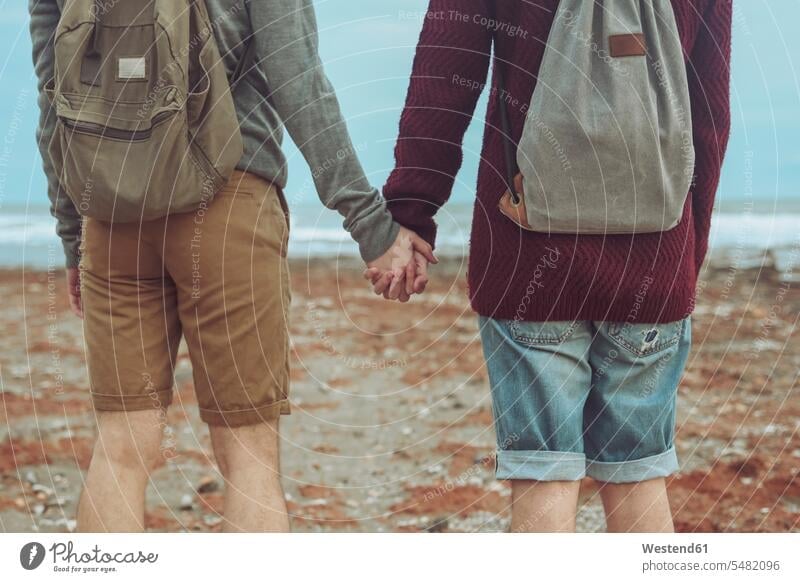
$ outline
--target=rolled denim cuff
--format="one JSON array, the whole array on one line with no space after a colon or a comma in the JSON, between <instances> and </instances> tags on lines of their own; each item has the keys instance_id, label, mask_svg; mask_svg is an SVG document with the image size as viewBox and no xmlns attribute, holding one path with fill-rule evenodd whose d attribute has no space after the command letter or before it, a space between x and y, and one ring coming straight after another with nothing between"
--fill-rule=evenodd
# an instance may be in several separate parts
<instances>
[{"instance_id":1,"label":"rolled denim cuff","mask_svg":"<svg viewBox=\"0 0 800 582\"><path fill-rule=\"evenodd\" d=\"M497 452L496 475L497 479L518 480L557 481L576 481L582 479L586 474L586 459L584 454L572 452L501 450Z\"/></svg>"},{"instance_id":2,"label":"rolled denim cuff","mask_svg":"<svg viewBox=\"0 0 800 582\"><path fill-rule=\"evenodd\" d=\"M679 465L675 449L673 447L662 453L640 459L620 462L610 462L588 461L585 474L599 481L611 483L631 483L666 477L679 471Z\"/></svg>"}]
</instances>

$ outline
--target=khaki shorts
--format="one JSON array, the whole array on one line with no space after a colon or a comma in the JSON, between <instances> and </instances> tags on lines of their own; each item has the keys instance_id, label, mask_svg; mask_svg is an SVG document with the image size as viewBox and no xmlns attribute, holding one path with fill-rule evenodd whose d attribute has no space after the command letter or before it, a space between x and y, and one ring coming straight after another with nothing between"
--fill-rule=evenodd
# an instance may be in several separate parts
<instances>
[{"instance_id":1,"label":"khaki shorts","mask_svg":"<svg viewBox=\"0 0 800 582\"><path fill-rule=\"evenodd\" d=\"M287 259L288 225L286 203L280 190L256 175L237 171L212 201L193 212L142 223L110 224L88 218L84 224L82 252L82 297L90 383L95 409L105 411L133 411L167 407L172 401L173 372L181 336L187 341L201 418L212 425L241 426L275 419L280 414L289 414L288 325L290 290Z\"/></svg>"}]
</instances>

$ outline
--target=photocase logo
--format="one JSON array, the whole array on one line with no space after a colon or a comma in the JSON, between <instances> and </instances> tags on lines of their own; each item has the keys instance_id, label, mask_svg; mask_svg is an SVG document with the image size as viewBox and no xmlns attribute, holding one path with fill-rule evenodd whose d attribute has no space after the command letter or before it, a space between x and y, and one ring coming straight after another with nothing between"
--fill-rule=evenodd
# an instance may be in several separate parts
<instances>
[{"instance_id":1,"label":"photocase logo","mask_svg":"<svg viewBox=\"0 0 800 582\"><path fill-rule=\"evenodd\" d=\"M20 562L23 568L27 570L33 570L40 566L45 557L45 549L43 545L37 542L30 542L23 546L20 552Z\"/></svg>"}]
</instances>

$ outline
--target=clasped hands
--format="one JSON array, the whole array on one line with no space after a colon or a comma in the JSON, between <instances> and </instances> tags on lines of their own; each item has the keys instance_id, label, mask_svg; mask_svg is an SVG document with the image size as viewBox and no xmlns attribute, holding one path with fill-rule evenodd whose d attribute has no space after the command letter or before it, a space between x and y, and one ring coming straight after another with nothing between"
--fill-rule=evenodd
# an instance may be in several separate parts
<instances>
[{"instance_id":1,"label":"clasped hands","mask_svg":"<svg viewBox=\"0 0 800 582\"><path fill-rule=\"evenodd\" d=\"M438 260L433 253L432 246L411 230L401 227L395 242L384 255L373 261L367 263L367 268L364 272L364 278L371 282L375 294L382 295L387 299L396 300L405 303L415 294L422 294L428 282L427 268L429 263L437 264Z\"/></svg>"}]
</instances>

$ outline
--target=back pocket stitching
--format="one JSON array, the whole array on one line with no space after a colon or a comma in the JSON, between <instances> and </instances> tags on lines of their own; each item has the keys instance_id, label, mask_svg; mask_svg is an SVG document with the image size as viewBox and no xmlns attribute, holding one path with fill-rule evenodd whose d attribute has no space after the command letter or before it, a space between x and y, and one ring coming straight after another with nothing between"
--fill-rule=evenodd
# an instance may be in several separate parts
<instances>
[{"instance_id":1,"label":"back pocket stitching","mask_svg":"<svg viewBox=\"0 0 800 582\"><path fill-rule=\"evenodd\" d=\"M616 343L629 351L638 357L642 357L662 352L675 345L679 342L684 329L685 321L682 321L674 337L666 341L662 344L655 344L655 346L647 349L641 349L635 346L624 337L621 334L625 324L613 323L609 328L609 337ZM659 327L654 324L653 329Z\"/></svg>"},{"instance_id":2,"label":"back pocket stitching","mask_svg":"<svg viewBox=\"0 0 800 582\"><path fill-rule=\"evenodd\" d=\"M557 345L563 343L567 338L571 336L577 326L577 322L572 322L560 335L553 337L548 337L541 335L527 335L520 331L518 327L519 321L509 321L508 328L514 340L527 346L546 345ZM538 322L541 323L548 323L546 322Z\"/></svg>"}]
</instances>

